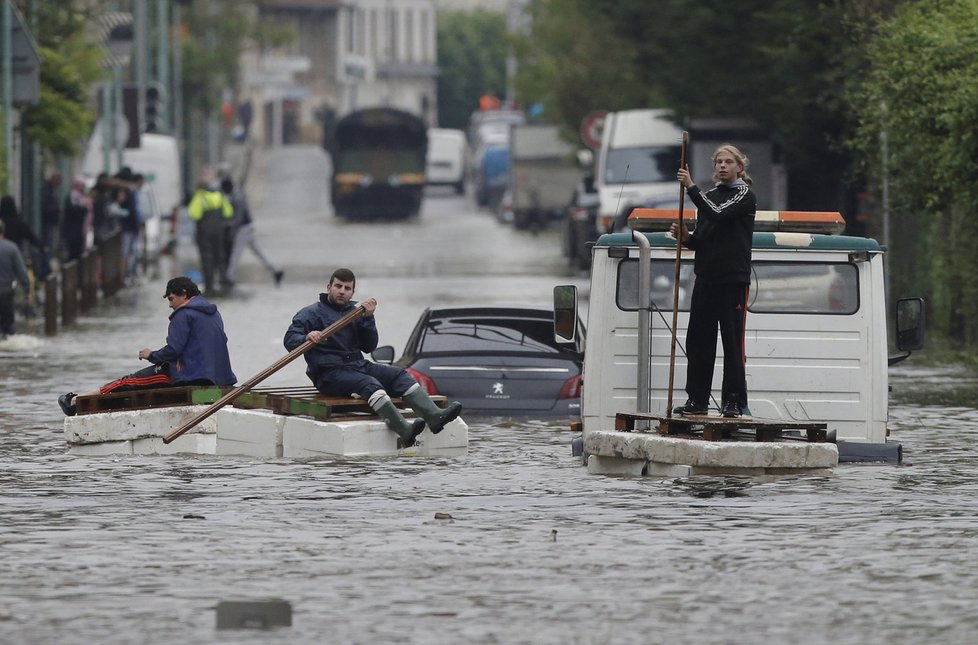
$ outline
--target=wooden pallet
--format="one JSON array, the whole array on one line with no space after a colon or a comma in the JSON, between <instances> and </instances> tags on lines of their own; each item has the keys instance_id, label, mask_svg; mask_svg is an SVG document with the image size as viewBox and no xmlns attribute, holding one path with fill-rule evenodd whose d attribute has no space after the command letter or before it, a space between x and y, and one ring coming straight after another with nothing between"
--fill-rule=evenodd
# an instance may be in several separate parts
<instances>
[{"instance_id":1,"label":"wooden pallet","mask_svg":"<svg viewBox=\"0 0 978 645\"><path fill-rule=\"evenodd\" d=\"M229 390L215 386L184 386L177 387L146 389L91 395L80 395L75 398L76 414L81 415L119 411L206 404L214 403Z\"/></svg>"},{"instance_id":2,"label":"wooden pallet","mask_svg":"<svg viewBox=\"0 0 978 645\"><path fill-rule=\"evenodd\" d=\"M319 394L314 387L304 387L256 388L239 396L231 405L241 409L266 409L278 414L304 416L322 420L345 420L377 416L364 399L337 397L327 397ZM100 395L77 396L76 409L78 415L128 410L134 410L206 404L214 403L231 389L212 386L185 386L127 391ZM441 408L447 407L447 398L438 395L430 397ZM392 401L399 409L411 411L400 398L392 397Z\"/></svg>"},{"instance_id":3,"label":"wooden pallet","mask_svg":"<svg viewBox=\"0 0 978 645\"><path fill-rule=\"evenodd\" d=\"M812 442L825 442L827 437L827 423L796 422L768 419L755 419L748 417L730 418L704 415L665 417L642 413L617 413L615 423L615 431L630 432L634 430L636 421L647 421L654 422L660 434L668 436L680 436L700 438L710 441L732 440L775 441L787 439L800 439Z\"/></svg>"}]
</instances>

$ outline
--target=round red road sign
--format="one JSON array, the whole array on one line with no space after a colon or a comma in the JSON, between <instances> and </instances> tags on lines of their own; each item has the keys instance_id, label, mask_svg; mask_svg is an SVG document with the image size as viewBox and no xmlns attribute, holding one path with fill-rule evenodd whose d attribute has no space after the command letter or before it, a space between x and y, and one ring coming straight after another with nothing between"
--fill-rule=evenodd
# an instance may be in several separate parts
<instances>
[{"instance_id":1,"label":"round red road sign","mask_svg":"<svg viewBox=\"0 0 978 645\"><path fill-rule=\"evenodd\" d=\"M606 111L599 111L588 114L582 121L580 131L581 137L585 145L593 149L600 148L603 129L608 112Z\"/></svg>"}]
</instances>

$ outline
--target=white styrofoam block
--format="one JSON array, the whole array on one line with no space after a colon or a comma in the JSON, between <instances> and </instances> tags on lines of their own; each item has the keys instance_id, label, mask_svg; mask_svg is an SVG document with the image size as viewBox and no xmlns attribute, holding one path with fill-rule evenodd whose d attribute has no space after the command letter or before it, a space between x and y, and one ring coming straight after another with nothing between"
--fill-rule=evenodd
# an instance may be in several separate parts
<instances>
[{"instance_id":1,"label":"white styrofoam block","mask_svg":"<svg viewBox=\"0 0 978 645\"><path fill-rule=\"evenodd\" d=\"M275 458L283 456L283 447L280 443L276 445L269 442L261 443L254 442L238 441L222 438L219 431L217 436L216 445L216 454L224 456L241 456L265 458Z\"/></svg>"},{"instance_id":2,"label":"white styrofoam block","mask_svg":"<svg viewBox=\"0 0 978 645\"><path fill-rule=\"evenodd\" d=\"M70 444L68 450L68 454L80 456L97 456L120 455L133 455L132 441L112 441L90 444Z\"/></svg>"},{"instance_id":3,"label":"white styrofoam block","mask_svg":"<svg viewBox=\"0 0 978 645\"><path fill-rule=\"evenodd\" d=\"M632 460L639 463L692 466L694 470L689 472L742 472L748 475L750 471L831 469L838 465L838 451L834 444L812 444L805 442L764 442L728 441L716 442L667 436L650 433L597 432L590 432L585 439L585 452L601 458ZM615 469L619 466L608 466Z\"/></svg>"},{"instance_id":4,"label":"white styrofoam block","mask_svg":"<svg viewBox=\"0 0 978 645\"><path fill-rule=\"evenodd\" d=\"M267 444L280 447L282 443L282 430L286 417L266 410L250 410L231 408L224 408L217 413L217 434L219 440L224 440L262 444Z\"/></svg>"},{"instance_id":5,"label":"white styrofoam block","mask_svg":"<svg viewBox=\"0 0 978 645\"><path fill-rule=\"evenodd\" d=\"M625 459L617 457L604 457L593 454L589 454L587 462L587 469L590 474L618 475L635 476L642 476L645 466L645 461L641 460Z\"/></svg>"},{"instance_id":6,"label":"white styrofoam block","mask_svg":"<svg viewBox=\"0 0 978 645\"><path fill-rule=\"evenodd\" d=\"M178 437L168 444L164 444L162 437L151 437L132 440L133 453L138 455L167 454L185 454L212 455L216 454L216 434L199 434L189 432Z\"/></svg>"},{"instance_id":7,"label":"white styrofoam block","mask_svg":"<svg viewBox=\"0 0 978 645\"><path fill-rule=\"evenodd\" d=\"M431 433L427 428L418 438L414 447L401 449L400 454L406 456L461 456L467 454L468 442L468 426L461 418L457 418L444 427L441 432L436 435Z\"/></svg>"},{"instance_id":8,"label":"white styrofoam block","mask_svg":"<svg viewBox=\"0 0 978 645\"><path fill-rule=\"evenodd\" d=\"M687 465L675 464L668 464L649 462L647 464L646 475L652 477L687 477L692 474L693 467Z\"/></svg>"},{"instance_id":9,"label":"white styrofoam block","mask_svg":"<svg viewBox=\"0 0 978 645\"><path fill-rule=\"evenodd\" d=\"M122 441L150 437L162 437L169 434L208 407L204 405L120 411L66 417L64 423L65 440L68 444L97 443L109 441ZM213 415L190 430L186 434L207 433L216 433L217 421Z\"/></svg>"},{"instance_id":10,"label":"white styrofoam block","mask_svg":"<svg viewBox=\"0 0 978 645\"><path fill-rule=\"evenodd\" d=\"M334 421L320 421L299 417L286 417L283 429L283 456L314 456L318 455L347 456L388 456L397 454L397 436L380 420Z\"/></svg>"}]
</instances>

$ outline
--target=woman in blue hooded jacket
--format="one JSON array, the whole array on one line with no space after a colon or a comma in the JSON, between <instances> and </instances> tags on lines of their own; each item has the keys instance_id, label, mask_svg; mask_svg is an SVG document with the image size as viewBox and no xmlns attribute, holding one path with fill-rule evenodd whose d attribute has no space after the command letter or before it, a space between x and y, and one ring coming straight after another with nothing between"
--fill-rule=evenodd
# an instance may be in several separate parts
<instances>
[{"instance_id":1,"label":"woman in blue hooded jacket","mask_svg":"<svg viewBox=\"0 0 978 645\"><path fill-rule=\"evenodd\" d=\"M138 353L139 359L149 361L151 365L103 386L93 394L175 386L202 385L230 386L238 381L231 368L223 320L216 306L201 295L198 286L186 276L169 280L164 295L173 311L170 315L166 344L158 350L143 348ZM69 392L58 397L59 404L66 415L75 415L75 393Z\"/></svg>"}]
</instances>

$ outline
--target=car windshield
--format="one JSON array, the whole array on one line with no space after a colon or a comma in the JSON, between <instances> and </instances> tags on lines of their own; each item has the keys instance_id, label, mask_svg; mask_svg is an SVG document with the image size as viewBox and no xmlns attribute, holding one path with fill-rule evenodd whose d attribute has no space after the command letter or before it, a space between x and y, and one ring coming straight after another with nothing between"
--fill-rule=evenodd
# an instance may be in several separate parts
<instances>
[{"instance_id":1,"label":"car windshield","mask_svg":"<svg viewBox=\"0 0 978 645\"><path fill-rule=\"evenodd\" d=\"M609 184L627 183L625 184L675 181L675 175L681 155L680 146L665 146L622 148L609 150L606 159L605 182Z\"/></svg>"},{"instance_id":2,"label":"car windshield","mask_svg":"<svg viewBox=\"0 0 978 645\"><path fill-rule=\"evenodd\" d=\"M556 354L564 351L555 341L552 319L505 318L493 317L452 317L431 319L428 323L421 340L419 351L423 353L450 352L454 353L465 352L546 353Z\"/></svg>"}]
</instances>

